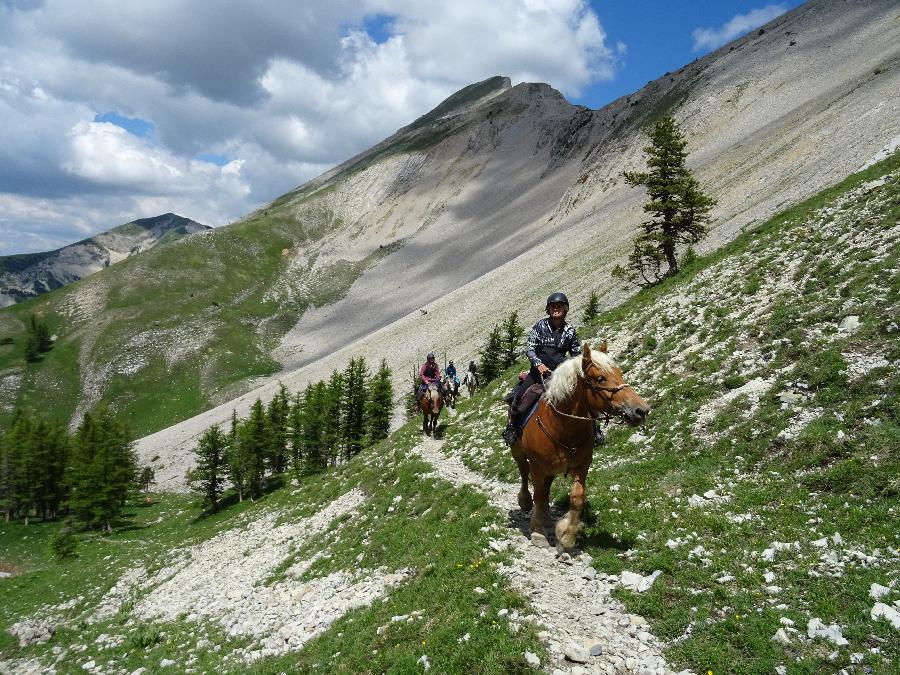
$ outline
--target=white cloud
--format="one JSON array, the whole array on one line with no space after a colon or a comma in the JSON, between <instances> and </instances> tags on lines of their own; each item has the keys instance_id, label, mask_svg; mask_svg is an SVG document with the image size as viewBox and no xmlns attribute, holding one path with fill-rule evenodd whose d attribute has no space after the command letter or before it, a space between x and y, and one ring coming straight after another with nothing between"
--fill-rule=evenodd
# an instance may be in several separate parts
<instances>
[{"instance_id":1,"label":"white cloud","mask_svg":"<svg viewBox=\"0 0 900 675\"><path fill-rule=\"evenodd\" d=\"M65 243L134 219L172 211L213 226L229 222L387 137L462 87L494 75L508 75L515 81L544 81L573 97L591 83L611 78L625 46L608 46L603 28L585 0L419 0L337 0L299 4L290 0L269 0L254 4L124 0L47 0L41 3L0 3L0 239L10 246L0 254L40 249L35 241ZM113 124L94 122L95 115L110 111L153 123L151 139L134 137ZM365 17L386 16L387 38L377 42L361 29ZM194 159L210 152L234 161L224 167Z\"/></svg>"},{"instance_id":2,"label":"white cloud","mask_svg":"<svg viewBox=\"0 0 900 675\"><path fill-rule=\"evenodd\" d=\"M718 28L697 28L691 33L694 41L693 51L712 51L741 35L766 23L786 12L787 8L785 4L774 4L754 9L745 14L737 14L727 22Z\"/></svg>"}]
</instances>

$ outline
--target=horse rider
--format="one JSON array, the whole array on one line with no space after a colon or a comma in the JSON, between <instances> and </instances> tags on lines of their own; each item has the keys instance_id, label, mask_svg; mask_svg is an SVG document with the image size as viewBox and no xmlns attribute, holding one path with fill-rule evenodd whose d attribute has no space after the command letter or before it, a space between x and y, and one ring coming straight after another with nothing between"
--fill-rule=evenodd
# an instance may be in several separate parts
<instances>
[{"instance_id":1,"label":"horse rider","mask_svg":"<svg viewBox=\"0 0 900 675\"><path fill-rule=\"evenodd\" d=\"M446 378L450 379L453 385L454 393L456 395L458 395L459 385L459 380L457 376L457 371L455 366L453 360L450 360L447 366L444 370L444 374Z\"/></svg>"},{"instance_id":2,"label":"horse rider","mask_svg":"<svg viewBox=\"0 0 900 675\"><path fill-rule=\"evenodd\" d=\"M517 405L519 397L535 383L540 383L565 360L580 353L581 346L574 326L567 322L566 318L569 308L569 302L565 294L557 292L548 296L545 309L548 316L535 323L530 332L526 344L526 355L531 364L530 372L514 391L507 425L502 434L504 441L511 446L518 440L519 424ZM603 439L603 435L594 422L595 443L599 445Z\"/></svg>"},{"instance_id":3,"label":"horse rider","mask_svg":"<svg viewBox=\"0 0 900 675\"><path fill-rule=\"evenodd\" d=\"M426 362L422 364L419 370L419 375L421 382L416 400L419 402L430 384L435 383L439 383L441 378L441 370L437 363L433 352L429 352L426 358Z\"/></svg>"},{"instance_id":4,"label":"horse rider","mask_svg":"<svg viewBox=\"0 0 900 675\"><path fill-rule=\"evenodd\" d=\"M477 387L478 380L477 366L474 360L470 360L468 367L467 377L468 381L474 382Z\"/></svg>"}]
</instances>

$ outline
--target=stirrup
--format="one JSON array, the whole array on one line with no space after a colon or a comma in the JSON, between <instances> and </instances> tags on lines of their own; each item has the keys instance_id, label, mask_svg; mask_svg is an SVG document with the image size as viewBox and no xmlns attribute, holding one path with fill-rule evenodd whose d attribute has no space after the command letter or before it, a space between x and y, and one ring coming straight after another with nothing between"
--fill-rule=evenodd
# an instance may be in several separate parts
<instances>
[{"instance_id":1,"label":"stirrup","mask_svg":"<svg viewBox=\"0 0 900 675\"><path fill-rule=\"evenodd\" d=\"M509 446L514 445L518 439L519 434L515 426L511 424L505 428L501 434L501 436L505 443Z\"/></svg>"}]
</instances>

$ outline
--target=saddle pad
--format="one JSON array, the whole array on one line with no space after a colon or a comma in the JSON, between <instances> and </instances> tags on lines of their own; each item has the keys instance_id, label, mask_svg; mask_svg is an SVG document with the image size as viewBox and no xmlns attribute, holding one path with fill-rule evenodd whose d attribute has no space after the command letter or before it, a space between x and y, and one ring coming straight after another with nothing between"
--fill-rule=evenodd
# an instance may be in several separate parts
<instances>
[{"instance_id":1,"label":"saddle pad","mask_svg":"<svg viewBox=\"0 0 900 675\"><path fill-rule=\"evenodd\" d=\"M539 397L538 397L528 411L528 412L520 417L519 429L523 430L530 420L534 414L537 409L540 399Z\"/></svg>"}]
</instances>

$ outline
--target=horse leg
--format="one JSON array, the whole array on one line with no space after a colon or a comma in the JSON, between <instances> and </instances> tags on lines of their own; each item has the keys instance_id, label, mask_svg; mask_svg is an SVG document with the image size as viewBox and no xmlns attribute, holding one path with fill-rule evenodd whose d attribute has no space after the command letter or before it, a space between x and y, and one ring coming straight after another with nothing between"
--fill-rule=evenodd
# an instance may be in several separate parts
<instances>
[{"instance_id":1,"label":"horse leg","mask_svg":"<svg viewBox=\"0 0 900 675\"><path fill-rule=\"evenodd\" d=\"M584 504L585 484L587 472L587 468L576 470L570 496L568 513L556 523L555 530L558 542L564 552L568 552L574 547L580 524L580 515Z\"/></svg>"},{"instance_id":2,"label":"horse leg","mask_svg":"<svg viewBox=\"0 0 900 675\"><path fill-rule=\"evenodd\" d=\"M521 487L518 496L518 505L522 511L530 510L533 506L533 502L531 494L528 488L528 484L530 471L528 460L524 453L521 449L512 449L512 455L517 464L521 479Z\"/></svg>"},{"instance_id":3,"label":"horse leg","mask_svg":"<svg viewBox=\"0 0 900 675\"><path fill-rule=\"evenodd\" d=\"M534 506L530 523L530 530L532 534L538 533L545 537L545 523L546 517L549 507L549 493L547 489L548 484L546 478L535 470L533 466L531 468L531 475L534 488Z\"/></svg>"}]
</instances>

